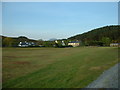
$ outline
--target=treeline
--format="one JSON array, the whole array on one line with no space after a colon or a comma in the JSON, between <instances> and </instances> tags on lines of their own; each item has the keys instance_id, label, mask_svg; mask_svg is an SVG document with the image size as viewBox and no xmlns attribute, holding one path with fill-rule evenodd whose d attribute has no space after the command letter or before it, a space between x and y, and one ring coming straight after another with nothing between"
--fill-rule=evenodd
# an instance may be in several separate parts
<instances>
[{"instance_id":1,"label":"treeline","mask_svg":"<svg viewBox=\"0 0 120 90\"><path fill-rule=\"evenodd\" d=\"M23 36L17 37L12 37L0 36L1 39L2 37L2 47L17 47L20 42L28 41L35 42L35 40L29 39L28 38Z\"/></svg>"},{"instance_id":2,"label":"treeline","mask_svg":"<svg viewBox=\"0 0 120 90\"><path fill-rule=\"evenodd\" d=\"M0 46L5 47L18 47L18 46L20 42L34 42L35 46L33 47L57 47L54 45L56 45L55 41L43 41L42 39L36 40L30 39L24 36L16 37L12 37L0 36L0 39L2 43ZM69 41L67 39L63 39L61 40L56 40L58 41L57 45L60 47L62 47L62 40L64 40L65 44L66 45L67 45Z\"/></svg>"},{"instance_id":3,"label":"treeline","mask_svg":"<svg viewBox=\"0 0 120 90\"><path fill-rule=\"evenodd\" d=\"M120 25L114 25L110 26L107 26L100 28L95 29L85 33L74 36L67 39L56 40L58 41L57 45L60 47L62 47L62 42L63 40L66 46L67 46L69 41L78 41L80 42L80 46L83 46L81 45L86 46L109 46L111 42L112 43L120 43ZM0 42L2 42L2 44L0 46L5 47L18 47L18 44L21 42L34 42L35 44L35 46L53 47L56 45L55 41L44 41L40 39L41 40L36 40L30 39L24 36L16 37L12 37L0 36Z\"/></svg>"},{"instance_id":4,"label":"treeline","mask_svg":"<svg viewBox=\"0 0 120 90\"><path fill-rule=\"evenodd\" d=\"M53 42L51 41L50 43L49 41L37 40L30 39L24 36L16 37L12 37L0 36L0 37L2 41L2 47L18 47L18 44L21 42L34 42L35 44L35 46L39 46L39 45L43 46L47 46L48 47L52 46Z\"/></svg>"},{"instance_id":5,"label":"treeline","mask_svg":"<svg viewBox=\"0 0 120 90\"><path fill-rule=\"evenodd\" d=\"M109 46L110 43L119 43L120 41L120 25L113 25L111 26L107 26L100 28L95 29L85 33L81 34L68 38L70 40L78 40L82 42L82 44L86 45L87 46L97 46L95 45L104 46Z\"/></svg>"}]
</instances>

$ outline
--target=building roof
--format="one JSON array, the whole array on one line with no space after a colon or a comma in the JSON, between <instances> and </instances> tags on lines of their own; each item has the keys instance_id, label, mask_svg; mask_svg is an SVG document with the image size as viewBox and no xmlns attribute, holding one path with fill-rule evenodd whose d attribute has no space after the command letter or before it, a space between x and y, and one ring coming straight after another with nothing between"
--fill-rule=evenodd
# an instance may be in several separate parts
<instances>
[{"instance_id":1,"label":"building roof","mask_svg":"<svg viewBox=\"0 0 120 90\"><path fill-rule=\"evenodd\" d=\"M22 42L18 44L22 45L35 45L35 43L33 42Z\"/></svg>"},{"instance_id":2,"label":"building roof","mask_svg":"<svg viewBox=\"0 0 120 90\"><path fill-rule=\"evenodd\" d=\"M120 44L120 43L110 43L113 44Z\"/></svg>"},{"instance_id":3,"label":"building roof","mask_svg":"<svg viewBox=\"0 0 120 90\"><path fill-rule=\"evenodd\" d=\"M71 43L79 43L79 41L70 41L72 42L68 42Z\"/></svg>"},{"instance_id":4,"label":"building roof","mask_svg":"<svg viewBox=\"0 0 120 90\"><path fill-rule=\"evenodd\" d=\"M19 45L29 45L27 43L23 42Z\"/></svg>"}]
</instances>

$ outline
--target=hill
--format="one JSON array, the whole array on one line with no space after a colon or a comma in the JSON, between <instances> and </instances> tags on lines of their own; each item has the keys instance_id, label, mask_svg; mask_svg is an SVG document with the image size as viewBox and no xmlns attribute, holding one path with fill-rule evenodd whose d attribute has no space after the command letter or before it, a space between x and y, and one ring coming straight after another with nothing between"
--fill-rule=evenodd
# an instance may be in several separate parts
<instances>
[{"instance_id":1,"label":"hill","mask_svg":"<svg viewBox=\"0 0 120 90\"><path fill-rule=\"evenodd\" d=\"M95 43L96 42L100 44L101 42L101 44L105 42L107 40L109 40L109 42L116 43L116 42L120 42L120 35L119 37L120 33L120 25L113 25L111 26L107 26L99 28L86 32L85 33L74 36L73 36L67 39L74 40L79 40L83 42L88 44L92 43L93 45L93 41Z\"/></svg>"},{"instance_id":2,"label":"hill","mask_svg":"<svg viewBox=\"0 0 120 90\"><path fill-rule=\"evenodd\" d=\"M112 43L120 43L120 25L114 25L110 26L107 26L99 28L94 29L90 31L86 32L82 34L79 34L75 36L73 36L67 39L64 39L58 40L60 45L61 45L61 41L64 40L66 44L67 45L69 41L76 41L76 40L80 41L81 45L90 46L109 46L111 42ZM53 47L55 43L54 40L57 40L53 38L48 41L36 40L30 39L24 36L16 37L8 37L0 35L0 40L2 40L2 45L0 45L0 46L7 47L11 47L18 46L19 42L23 42L27 41L28 42L33 42L37 44L35 45L42 45L48 47Z\"/></svg>"},{"instance_id":3,"label":"hill","mask_svg":"<svg viewBox=\"0 0 120 90\"><path fill-rule=\"evenodd\" d=\"M38 42L36 40L30 39L24 36L15 37L11 37L3 36L1 35L0 37L2 41L2 46L5 47L14 46L18 46L19 42L26 42L24 41L31 42Z\"/></svg>"},{"instance_id":4,"label":"hill","mask_svg":"<svg viewBox=\"0 0 120 90\"><path fill-rule=\"evenodd\" d=\"M24 36L14 37L9 37L0 35L0 40L2 41L2 45L0 45L0 46L5 47L18 47L18 44L21 42L26 42L24 41L28 42L32 42L36 45L34 47L44 46L47 47L53 47L54 43L54 41L44 41L40 39L41 40L38 40L30 39Z\"/></svg>"}]
</instances>

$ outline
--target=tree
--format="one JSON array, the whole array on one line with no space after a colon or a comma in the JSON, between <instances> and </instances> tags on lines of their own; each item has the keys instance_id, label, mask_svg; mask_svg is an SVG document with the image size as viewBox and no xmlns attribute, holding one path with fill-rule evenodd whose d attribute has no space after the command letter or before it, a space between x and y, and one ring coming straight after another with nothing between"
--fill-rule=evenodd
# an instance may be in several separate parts
<instances>
[{"instance_id":1,"label":"tree","mask_svg":"<svg viewBox=\"0 0 120 90\"><path fill-rule=\"evenodd\" d=\"M44 41L43 44L45 47L53 47L54 43L53 41Z\"/></svg>"},{"instance_id":2,"label":"tree","mask_svg":"<svg viewBox=\"0 0 120 90\"><path fill-rule=\"evenodd\" d=\"M13 39L8 37L4 38L2 43L3 45L3 46L7 47L11 47L13 44Z\"/></svg>"},{"instance_id":3,"label":"tree","mask_svg":"<svg viewBox=\"0 0 120 90\"><path fill-rule=\"evenodd\" d=\"M103 37L102 40L104 46L109 46L111 41L109 37Z\"/></svg>"},{"instance_id":4,"label":"tree","mask_svg":"<svg viewBox=\"0 0 120 90\"><path fill-rule=\"evenodd\" d=\"M41 39L40 39L37 41L45 41Z\"/></svg>"}]
</instances>

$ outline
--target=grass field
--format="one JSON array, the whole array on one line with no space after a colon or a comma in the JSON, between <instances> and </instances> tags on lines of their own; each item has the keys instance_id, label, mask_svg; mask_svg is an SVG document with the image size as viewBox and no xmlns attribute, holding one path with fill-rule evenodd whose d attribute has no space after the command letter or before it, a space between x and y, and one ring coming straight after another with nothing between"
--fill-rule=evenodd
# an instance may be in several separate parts
<instances>
[{"instance_id":1,"label":"grass field","mask_svg":"<svg viewBox=\"0 0 120 90\"><path fill-rule=\"evenodd\" d=\"M99 76L105 70L116 64L118 61L118 52L117 48L105 47L78 47L76 48L3 48L3 56L2 60L3 64L3 88L9 87L14 88L81 88L85 87Z\"/></svg>"}]
</instances>

